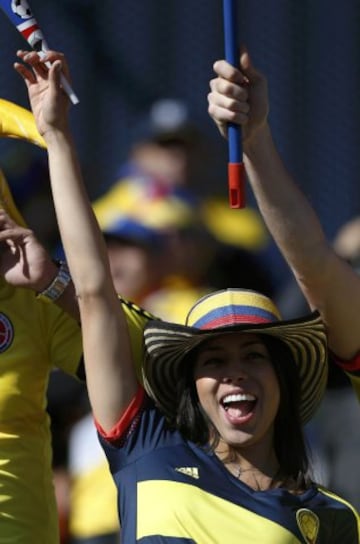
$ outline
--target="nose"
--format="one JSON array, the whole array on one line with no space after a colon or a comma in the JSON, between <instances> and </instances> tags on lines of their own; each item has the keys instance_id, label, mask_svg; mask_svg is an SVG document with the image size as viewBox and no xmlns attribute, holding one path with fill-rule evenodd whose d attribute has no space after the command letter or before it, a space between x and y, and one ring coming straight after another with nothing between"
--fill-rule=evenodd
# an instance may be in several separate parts
<instances>
[{"instance_id":1,"label":"nose","mask_svg":"<svg viewBox=\"0 0 360 544\"><path fill-rule=\"evenodd\" d=\"M238 360L236 362L229 364L224 368L223 381L225 383L234 383L241 382L247 379L248 375L244 366Z\"/></svg>"}]
</instances>

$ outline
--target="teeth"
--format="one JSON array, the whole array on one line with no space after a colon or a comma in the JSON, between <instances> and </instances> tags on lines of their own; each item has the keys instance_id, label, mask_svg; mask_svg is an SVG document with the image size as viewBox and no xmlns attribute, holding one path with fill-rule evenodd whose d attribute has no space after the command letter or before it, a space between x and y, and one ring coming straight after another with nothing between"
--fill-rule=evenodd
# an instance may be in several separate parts
<instances>
[{"instance_id":1,"label":"teeth","mask_svg":"<svg viewBox=\"0 0 360 544\"><path fill-rule=\"evenodd\" d=\"M249 394L232 394L225 396L222 402L223 402L223 404L234 402L249 401L255 401L256 399L255 395Z\"/></svg>"}]
</instances>

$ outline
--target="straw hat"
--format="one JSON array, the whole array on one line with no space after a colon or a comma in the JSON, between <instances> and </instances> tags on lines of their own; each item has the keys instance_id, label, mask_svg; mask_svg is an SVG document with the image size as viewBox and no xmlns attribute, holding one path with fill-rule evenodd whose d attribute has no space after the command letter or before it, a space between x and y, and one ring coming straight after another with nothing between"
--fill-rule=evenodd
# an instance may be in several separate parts
<instances>
[{"instance_id":1,"label":"straw hat","mask_svg":"<svg viewBox=\"0 0 360 544\"><path fill-rule=\"evenodd\" d=\"M268 297L255 291L240 289L228 289L215 292L201 298L191 309L187 317L185 325L181 325L157 320L150 321L144 329L145 357L143 372L144 385L147 392L168 416L173 417L176 412L177 385L180 377L184 374L188 354L202 343L216 336L226 333L242 332L273 336L281 340L289 347L293 357L293 363L297 365L300 382L300 416L303 424L310 420L321 401L327 382L327 340L325 327L318 313L315 312L303 318L283 321L276 307Z\"/></svg>"}]
</instances>

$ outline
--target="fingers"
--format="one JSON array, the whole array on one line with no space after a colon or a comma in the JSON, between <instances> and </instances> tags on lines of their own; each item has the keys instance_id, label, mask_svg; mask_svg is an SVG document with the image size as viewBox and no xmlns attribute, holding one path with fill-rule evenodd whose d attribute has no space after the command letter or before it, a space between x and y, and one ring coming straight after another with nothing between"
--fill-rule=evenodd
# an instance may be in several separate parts
<instances>
[{"instance_id":1,"label":"fingers","mask_svg":"<svg viewBox=\"0 0 360 544\"><path fill-rule=\"evenodd\" d=\"M20 236L22 237L29 234L31 231L27 228L21 226L16 223L9 215L4 209L0 209L0 238L2 241L8 238L17 238Z\"/></svg>"},{"instance_id":2,"label":"fingers","mask_svg":"<svg viewBox=\"0 0 360 544\"><path fill-rule=\"evenodd\" d=\"M17 62L14 63L14 68L18 74L22 77L28 87L32 84L36 83L37 79L37 73L42 77L40 78L45 78L47 74L47 69L45 65L41 61L39 56L36 52L32 52L20 50L16 52L18 57L23 63Z\"/></svg>"},{"instance_id":3,"label":"fingers","mask_svg":"<svg viewBox=\"0 0 360 544\"><path fill-rule=\"evenodd\" d=\"M228 80L221 77L211 79L210 84L211 91L215 94L226 97L233 100L234 104L237 102L246 102L248 99L248 91L246 86L241 86Z\"/></svg>"},{"instance_id":4,"label":"fingers","mask_svg":"<svg viewBox=\"0 0 360 544\"><path fill-rule=\"evenodd\" d=\"M65 76L68 81L71 82L70 74L67 62L66 61L64 54L61 53L56 51L49 50L46 54L43 60L51 65L55 64L56 62L60 62L61 70L62 72Z\"/></svg>"},{"instance_id":5,"label":"fingers","mask_svg":"<svg viewBox=\"0 0 360 544\"><path fill-rule=\"evenodd\" d=\"M26 85L28 86L31 84L36 82L36 79L34 73L28 68L24 65L18 62L14 63L14 68L17 73L22 77Z\"/></svg>"},{"instance_id":6,"label":"fingers","mask_svg":"<svg viewBox=\"0 0 360 544\"><path fill-rule=\"evenodd\" d=\"M247 88L238 84L221 77L218 77L210 81L210 85L211 91L208 95L208 111L211 117L218 123L234 123L243 125L247 123L250 108L248 102L248 92ZM228 69L229 66L227 62L223 67L227 74L234 73ZM220 67L220 72L223 73L222 67Z\"/></svg>"},{"instance_id":7,"label":"fingers","mask_svg":"<svg viewBox=\"0 0 360 544\"><path fill-rule=\"evenodd\" d=\"M256 70L252 63L250 56L247 50L243 48L240 53L240 66L243 73L247 79L249 83L255 84L260 80L265 78L258 70Z\"/></svg>"},{"instance_id":8,"label":"fingers","mask_svg":"<svg viewBox=\"0 0 360 544\"><path fill-rule=\"evenodd\" d=\"M210 115L218 125L220 128L220 125L225 124L232 123L240 125L245 125L248 121L248 116L246 113L233 111L225 107L222 107L209 101L208 110ZM221 130L222 134L226 130Z\"/></svg>"},{"instance_id":9,"label":"fingers","mask_svg":"<svg viewBox=\"0 0 360 544\"><path fill-rule=\"evenodd\" d=\"M5 244L13 251L18 247L23 245L26 238L29 233L29 231L18 226L16 224L14 228L8 228L0 231L0 244Z\"/></svg>"},{"instance_id":10,"label":"fingers","mask_svg":"<svg viewBox=\"0 0 360 544\"><path fill-rule=\"evenodd\" d=\"M33 73L33 77L35 80L35 76L39 76L43 79L46 79L48 71L48 69L44 62L44 61L38 53L34 51L30 51L18 50L17 53L18 58L24 62L27 66L28 71ZM30 66L32 70L29 69Z\"/></svg>"},{"instance_id":11,"label":"fingers","mask_svg":"<svg viewBox=\"0 0 360 544\"><path fill-rule=\"evenodd\" d=\"M239 85L245 85L248 83L248 79L246 77L237 67L233 66L225 60L219 60L214 63L213 68L216 74L220 77L224 79L232 82Z\"/></svg>"},{"instance_id":12,"label":"fingers","mask_svg":"<svg viewBox=\"0 0 360 544\"><path fill-rule=\"evenodd\" d=\"M5 209L1 208L0 209L0 229L3 229L7 227L12 227L16 224L15 223L6 211Z\"/></svg>"},{"instance_id":13,"label":"fingers","mask_svg":"<svg viewBox=\"0 0 360 544\"><path fill-rule=\"evenodd\" d=\"M50 87L55 92L59 90L61 85L60 81L60 76L62 69L62 64L60 60L55 60L53 64L51 66L49 70L49 74L48 79L49 79Z\"/></svg>"},{"instance_id":14,"label":"fingers","mask_svg":"<svg viewBox=\"0 0 360 544\"><path fill-rule=\"evenodd\" d=\"M61 61L65 64L64 54L56 51L50 50L45 53L39 53L35 51L22 50L18 50L16 54L22 61L28 64L33 65L40 63L44 63L49 62L50 64L57 60Z\"/></svg>"},{"instance_id":15,"label":"fingers","mask_svg":"<svg viewBox=\"0 0 360 544\"><path fill-rule=\"evenodd\" d=\"M60 64L60 68L63 72L67 79L69 79L69 71L63 54L55 51L49 51L44 54L33 51L20 50L16 52L18 57L24 64L16 63L14 65L15 70L22 76L27 83L34 83L38 77L42 79L47 79L52 67ZM56 71L60 70L56 67Z\"/></svg>"}]
</instances>

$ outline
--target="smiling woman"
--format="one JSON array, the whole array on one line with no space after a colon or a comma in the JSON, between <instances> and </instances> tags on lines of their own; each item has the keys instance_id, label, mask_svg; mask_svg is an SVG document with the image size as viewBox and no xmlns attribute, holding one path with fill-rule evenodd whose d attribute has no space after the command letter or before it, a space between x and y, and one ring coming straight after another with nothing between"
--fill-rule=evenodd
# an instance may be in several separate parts
<instances>
[{"instance_id":1,"label":"smiling woman","mask_svg":"<svg viewBox=\"0 0 360 544\"><path fill-rule=\"evenodd\" d=\"M269 353L264 342L255 335L235 332L230 335L223 335L204 343L200 348L195 363L195 379L197 395L200 403L212 422L217 443L216 453L229 469L236 474L238 478L247 483L254 472L266 471L274 474L279 471L273 443L274 423L279 405L279 386ZM246 452L246 458L240 454L244 448Z\"/></svg>"},{"instance_id":2,"label":"smiling woman","mask_svg":"<svg viewBox=\"0 0 360 544\"><path fill-rule=\"evenodd\" d=\"M303 491L309 486L308 461L301 424L311 417L321 399L326 383L327 370L326 339L323 326L316 312L302 320L281 322L278 311L270 299L257 292L239 289L228 289L205 296L191 309L185 326L153 321L145 331L145 343L149 354L144 368L144 387L167 414L169 425L179 429L184 437L215 452L230 471L248 483L253 479L250 471L261 472L263 479L267 480L266 488L282 486L296 492ZM306 387L311 374L312 391ZM260 485L256 479L255 490Z\"/></svg>"},{"instance_id":3,"label":"smiling woman","mask_svg":"<svg viewBox=\"0 0 360 544\"><path fill-rule=\"evenodd\" d=\"M209 437L217 452L221 443L221 458L233 473L234 463L237 476L244 481L249 480L244 473L249 471L250 452L254 451L257 464L268 466L266 442L270 443L276 459L270 471L273 475L270 488L285 482L289 489L298 490L305 489L309 483L308 469L309 465L299 411L299 385L298 372L290 351L283 342L270 336L239 333L230 335L219 336L214 340L207 342L200 348L195 364L195 376L198 398L202 406L208 405L207 413L211 413L211 401L214 394L215 407L219 409L220 416ZM235 437L226 436L228 430L234 430ZM242 459L241 452L244 448L246 452L246 460ZM211 421L215 422L217 412L215 408ZM204 428L204 424L199 424L199 428Z\"/></svg>"},{"instance_id":4,"label":"smiling woman","mask_svg":"<svg viewBox=\"0 0 360 544\"><path fill-rule=\"evenodd\" d=\"M152 319L144 328L144 358L141 381L136 374L126 317L114 289L105 243L93 214L82 178L67 118L68 101L61 89L60 68L67 72L63 55L50 51L45 59L52 65L48 73L35 53L18 52L25 65L14 65L26 82L38 128L47 142L52 190L62 241L78 296L88 391L99 434L118 492L118 505L122 528L122 541L128 543L157 544L223 544L275 544L333 543L354 544L358 541L358 518L350 505L306 478L307 460L302 442L294 436L313 415L322 399L327 379L327 338L324 322L316 312L300 319L284 321L272 301L261 293L240 289L228 289L212 293L199 300L190 311L184 325Z\"/></svg>"}]
</instances>

